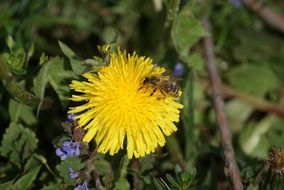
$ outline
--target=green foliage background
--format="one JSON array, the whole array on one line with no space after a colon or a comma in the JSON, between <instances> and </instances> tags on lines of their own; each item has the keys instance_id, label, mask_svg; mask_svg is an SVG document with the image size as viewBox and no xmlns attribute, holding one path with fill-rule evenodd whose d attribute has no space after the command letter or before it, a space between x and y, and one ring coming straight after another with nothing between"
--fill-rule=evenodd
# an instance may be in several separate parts
<instances>
[{"instance_id":1,"label":"green foliage background","mask_svg":"<svg viewBox=\"0 0 284 190\"><path fill-rule=\"evenodd\" d=\"M221 77L224 81L225 109L233 136L233 143L244 186L249 189L280 189L284 187L282 178L274 175L270 170L265 170L265 161L271 148L277 146L284 148L284 124L283 115L276 114L271 108L284 109L284 36L244 6L236 6L228 1L172 0L155 0L151 1L133 0L67 0L1 0L0 5L0 61L14 77L14 81L0 71L2 82L0 86L0 132L1 136L0 159L0 189L72 189L76 184L68 176L68 164L79 170L85 167L79 157L61 162L55 154L54 139L63 133L61 122L66 121L70 93L68 85L72 79L77 78L86 68L81 61L99 54L97 46L110 42L116 37L119 45L128 51L152 57L156 63L172 70L178 62L184 64L184 73L179 83L183 90L181 101L184 105L178 132L167 139L167 146L155 153L139 160L140 169L136 171L132 168L133 161L125 159L123 150L114 157L99 155L93 166L100 177L103 189L130 189L134 187L133 179L138 176L141 189L227 189L229 184L224 173L224 158L217 127L210 89L210 81L205 68L204 50L202 40L204 36L212 35L214 39L217 66ZM284 4L275 0L262 0L277 13L284 13ZM30 104L21 96L22 92L12 87L16 81L18 86L34 94ZM210 34L203 28L202 19L208 14L214 31ZM93 178L88 186L95 190L95 183ZM58 41L62 42L60 48Z\"/></svg>"}]
</instances>

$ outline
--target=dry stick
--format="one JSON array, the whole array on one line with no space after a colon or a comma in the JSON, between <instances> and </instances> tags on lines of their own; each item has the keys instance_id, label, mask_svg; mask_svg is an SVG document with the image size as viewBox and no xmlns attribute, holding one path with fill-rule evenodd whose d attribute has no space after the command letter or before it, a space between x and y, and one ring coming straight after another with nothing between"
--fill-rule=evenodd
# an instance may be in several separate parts
<instances>
[{"instance_id":1,"label":"dry stick","mask_svg":"<svg viewBox=\"0 0 284 190\"><path fill-rule=\"evenodd\" d=\"M276 13L270 8L266 6L265 6L258 0L242 0L244 4L259 15L264 20L268 23L276 28L283 33L284 33L284 18Z\"/></svg>"},{"instance_id":2,"label":"dry stick","mask_svg":"<svg viewBox=\"0 0 284 190\"><path fill-rule=\"evenodd\" d=\"M261 111L273 113L278 116L284 118L284 109L280 107L279 106L265 100L260 99L256 97L254 97L242 92L239 92L230 87L226 85L222 85L222 90L224 94L225 97L234 97L244 101L248 103L254 107L256 109Z\"/></svg>"},{"instance_id":3,"label":"dry stick","mask_svg":"<svg viewBox=\"0 0 284 190\"><path fill-rule=\"evenodd\" d=\"M89 158L86 162L86 164L87 170L91 170L88 172L90 172L94 175L96 188L97 189L99 190L102 189L102 183L101 183L99 174L97 173L95 169L95 165L93 164L96 160L97 154L97 147L91 154Z\"/></svg>"},{"instance_id":4,"label":"dry stick","mask_svg":"<svg viewBox=\"0 0 284 190\"><path fill-rule=\"evenodd\" d=\"M241 92L235 89L230 86L224 84L223 83L221 87L223 95L226 98L236 98L241 100L247 103L253 107L257 110L274 114L282 118L284 118L284 109L280 107L274 103L268 101L251 95L244 92ZM203 82L206 89L208 89L210 88L209 84L205 79Z\"/></svg>"},{"instance_id":5,"label":"dry stick","mask_svg":"<svg viewBox=\"0 0 284 190\"><path fill-rule=\"evenodd\" d=\"M234 150L233 150L231 133L230 133L227 119L224 110L224 103L222 95L221 86L221 80L218 74L215 63L215 59L213 43L212 36L204 37L204 41L205 54L207 59L206 64L209 76L211 80L212 86L212 91L214 100L215 108L221 139L222 146L223 146L226 165L225 168L225 174L228 175L231 185L234 190L242 190L243 186L241 181L240 174L234 155ZM207 16L204 20L204 25L208 32L211 32L211 28L210 23Z\"/></svg>"},{"instance_id":6,"label":"dry stick","mask_svg":"<svg viewBox=\"0 0 284 190\"><path fill-rule=\"evenodd\" d=\"M102 186L100 179L100 178L99 174L95 171L93 171L95 180L96 189L100 190Z\"/></svg>"}]
</instances>

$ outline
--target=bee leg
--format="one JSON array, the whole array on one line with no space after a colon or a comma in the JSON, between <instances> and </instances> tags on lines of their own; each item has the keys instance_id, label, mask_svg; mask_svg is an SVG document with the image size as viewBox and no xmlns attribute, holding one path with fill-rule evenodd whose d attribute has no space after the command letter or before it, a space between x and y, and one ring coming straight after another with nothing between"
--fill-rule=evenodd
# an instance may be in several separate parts
<instances>
[{"instance_id":1,"label":"bee leg","mask_svg":"<svg viewBox=\"0 0 284 190\"><path fill-rule=\"evenodd\" d=\"M156 92L157 88L155 88L150 95L151 96Z\"/></svg>"},{"instance_id":2,"label":"bee leg","mask_svg":"<svg viewBox=\"0 0 284 190\"><path fill-rule=\"evenodd\" d=\"M161 90L160 91L163 96L164 97L158 97L157 100L161 100L166 98L166 97L165 93Z\"/></svg>"},{"instance_id":3,"label":"bee leg","mask_svg":"<svg viewBox=\"0 0 284 190\"><path fill-rule=\"evenodd\" d=\"M149 86L150 85L146 85L142 83L140 83L140 86L138 90L139 91L144 88L147 90Z\"/></svg>"}]
</instances>

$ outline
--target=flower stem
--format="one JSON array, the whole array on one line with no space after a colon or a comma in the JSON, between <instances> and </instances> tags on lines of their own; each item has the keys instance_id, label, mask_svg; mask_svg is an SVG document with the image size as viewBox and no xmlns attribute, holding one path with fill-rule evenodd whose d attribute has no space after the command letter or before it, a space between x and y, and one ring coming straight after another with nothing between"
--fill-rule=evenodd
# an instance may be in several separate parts
<instances>
[{"instance_id":1,"label":"flower stem","mask_svg":"<svg viewBox=\"0 0 284 190\"><path fill-rule=\"evenodd\" d=\"M167 137L167 147L169 151L170 155L171 156L173 161L178 164L179 164L183 171L187 171L187 165L183 158L183 156L178 143L178 142L174 135Z\"/></svg>"},{"instance_id":2,"label":"flower stem","mask_svg":"<svg viewBox=\"0 0 284 190\"><path fill-rule=\"evenodd\" d=\"M132 189L136 190L140 190L141 189L140 186L140 179L138 175L138 174L140 167L139 160L135 158L132 160L131 169L133 170L134 174L133 184L134 188Z\"/></svg>"}]
</instances>

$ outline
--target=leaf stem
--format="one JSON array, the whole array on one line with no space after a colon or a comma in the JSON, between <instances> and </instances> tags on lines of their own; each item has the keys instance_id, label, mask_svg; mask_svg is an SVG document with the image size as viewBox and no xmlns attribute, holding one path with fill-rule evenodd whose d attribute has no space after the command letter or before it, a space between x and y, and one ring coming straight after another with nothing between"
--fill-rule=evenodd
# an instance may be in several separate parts
<instances>
[{"instance_id":1,"label":"leaf stem","mask_svg":"<svg viewBox=\"0 0 284 190\"><path fill-rule=\"evenodd\" d=\"M35 157L41 162L42 162L47 169L54 177L58 177L52 170L49 166L46 160L47 159L42 159L41 156L37 155L39 154L34 154Z\"/></svg>"}]
</instances>

